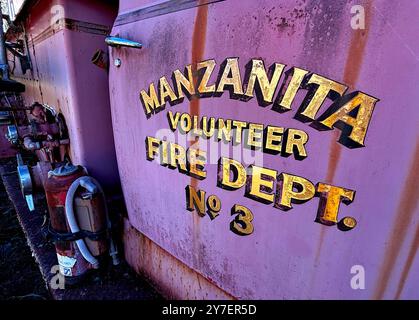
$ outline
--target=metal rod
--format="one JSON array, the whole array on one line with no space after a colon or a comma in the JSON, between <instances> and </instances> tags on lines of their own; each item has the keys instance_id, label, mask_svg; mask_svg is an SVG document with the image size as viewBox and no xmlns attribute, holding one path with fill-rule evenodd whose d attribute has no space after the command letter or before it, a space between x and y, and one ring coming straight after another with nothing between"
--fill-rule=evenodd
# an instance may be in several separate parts
<instances>
[{"instance_id":1,"label":"metal rod","mask_svg":"<svg viewBox=\"0 0 419 320\"><path fill-rule=\"evenodd\" d=\"M127 47L132 48L141 49L143 45L141 43L134 41L117 37L107 37L105 40L105 41L109 46L114 47Z\"/></svg>"}]
</instances>

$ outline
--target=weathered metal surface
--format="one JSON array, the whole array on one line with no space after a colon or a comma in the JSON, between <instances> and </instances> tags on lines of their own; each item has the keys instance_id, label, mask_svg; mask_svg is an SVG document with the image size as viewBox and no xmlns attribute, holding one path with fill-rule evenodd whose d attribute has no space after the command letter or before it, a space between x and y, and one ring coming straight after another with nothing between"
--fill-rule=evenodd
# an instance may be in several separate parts
<instances>
[{"instance_id":1,"label":"weathered metal surface","mask_svg":"<svg viewBox=\"0 0 419 320\"><path fill-rule=\"evenodd\" d=\"M321 298L344 299L419 298L419 259L417 253L418 205L418 113L416 103L418 99L419 57L418 26L412 24L419 12L419 4L413 1L398 6L390 1L271 1L227 1L181 10L172 10L143 19L134 19L114 26L111 34L144 44L143 50L111 48L110 59L121 59L120 68L110 66L110 87L113 123L118 162L130 223L150 240L236 298ZM356 190L356 197L349 206L340 205L340 217L351 216L359 222L353 230L346 232L314 222L318 204L315 200L299 205L287 213L244 197L244 190L228 191L217 188L217 164L206 165L207 178L200 181L146 160L145 136L154 136L159 129L168 128L167 111L242 120L305 130L309 135L306 160L297 161L292 157L264 155L262 163L265 167ZM350 149L337 143L340 131L318 131L293 118L299 103L293 103L291 112L277 113L269 107L261 108L255 98L247 102L230 99L226 92L219 98L195 99L171 106L147 119L139 98L139 92L164 75L169 79L173 71L204 60L215 59L218 65L228 57L239 57L241 75L245 74L245 63L256 57L262 58L267 66L276 62L305 69L335 80L349 87L349 91L360 90L380 99L374 112L363 148ZM188 184L220 197L222 210L215 220L185 210L185 188ZM228 229L232 218L229 210L236 202L245 205L254 213L254 233L245 237L239 237ZM135 16L129 12L154 12L151 2L121 0L119 19ZM351 29L351 6L362 4L366 12L365 30ZM351 289L351 267L359 264L365 268L365 290ZM141 238L126 237L127 256L135 254L137 246L142 243ZM180 277L165 280L165 288L179 288L184 280ZM128 260L159 278L160 272L133 259ZM184 275L190 281L195 275L185 271ZM185 147L203 142L186 142ZM300 102L304 97L302 93L296 98ZM162 258L170 267L170 259Z\"/></svg>"},{"instance_id":2,"label":"weathered metal surface","mask_svg":"<svg viewBox=\"0 0 419 320\"><path fill-rule=\"evenodd\" d=\"M26 85L25 102L31 104L36 101L48 104L64 115L69 131L71 160L75 163L86 166L90 174L98 178L102 184L108 187L117 185L119 180L117 171L108 94L108 79L106 71L98 68L90 61L97 49L108 50L104 40L110 29L116 14L115 7L108 2L98 1L63 1L49 0L30 4L30 10L25 10L17 17L17 21L23 22L28 36L31 57L34 70L21 74L18 60L13 77Z\"/></svg>"},{"instance_id":3,"label":"weathered metal surface","mask_svg":"<svg viewBox=\"0 0 419 320\"><path fill-rule=\"evenodd\" d=\"M125 257L127 262L134 267L135 271L143 275L151 281L159 292L169 299L185 300L186 299L207 299L234 300L235 298L215 285L209 280L187 266L155 243L139 232L125 218L124 223L124 233L123 237Z\"/></svg>"},{"instance_id":4,"label":"weathered metal surface","mask_svg":"<svg viewBox=\"0 0 419 320\"><path fill-rule=\"evenodd\" d=\"M119 26L125 24L147 19L166 14L184 10L221 1L226 1L224 0L176 0L174 1L163 1L154 5L147 6L138 8L138 5L144 5L151 2L153 4L151 1L126 1L120 4L120 10L121 14L117 18L114 24L115 26ZM129 10L128 12L123 12L132 7L133 10Z\"/></svg>"}]
</instances>

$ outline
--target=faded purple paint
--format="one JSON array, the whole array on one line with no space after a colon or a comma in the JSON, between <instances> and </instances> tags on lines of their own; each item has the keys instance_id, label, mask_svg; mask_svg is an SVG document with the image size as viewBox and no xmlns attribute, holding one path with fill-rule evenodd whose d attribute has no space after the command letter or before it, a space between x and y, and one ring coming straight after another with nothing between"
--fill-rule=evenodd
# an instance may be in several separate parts
<instances>
[{"instance_id":1,"label":"faded purple paint","mask_svg":"<svg viewBox=\"0 0 419 320\"><path fill-rule=\"evenodd\" d=\"M226 191L216 187L216 165L207 166L207 179L200 181L198 187L220 197L223 206L222 214L212 222L208 216L197 221L185 210L185 186L190 184L190 177L145 160L145 136L154 136L159 129L168 128L166 110L189 112L189 101L170 107L147 120L139 100L139 92L163 75L170 77L172 71L190 64L196 7L115 27L111 33L145 44L142 50L112 49L111 58L121 58L122 66L118 69L112 66L110 71L111 106L119 170L131 224L154 242L237 298L332 298L332 299L394 298L418 222L417 192L413 192L406 227L394 229L402 232L394 237L392 236L404 190L417 186L405 184L417 180L417 172L412 172L418 135L419 26L411 23L419 14L419 3L409 1L402 5L393 2L375 1L368 12L368 36L363 54L354 63L353 69L359 65L359 74L349 91L360 90L381 99L377 105L368 131L365 148L354 149L340 148L340 156L336 164L329 163L329 154L337 136L329 131L319 132L293 118L298 104L294 104L293 111L283 114L259 107L254 99L246 103L229 99L226 93L221 98L200 99L200 114L303 129L311 136L307 146L308 158L300 162L292 158L264 155L264 166L309 178L312 182L325 181L329 166L336 165L333 184L357 190L354 202L348 206L341 205L340 218L351 214L358 220L358 227L346 234L335 227L324 227L314 222L318 199L301 205L286 213L243 197L244 190ZM214 58L219 65L226 57L240 57L241 69L251 58L262 57L267 65L276 62L297 66L344 83L344 72L353 32L364 32L350 29L350 7L359 1L227 1L209 5L203 60ZM231 219L229 210L235 202L249 207L254 213L255 233L241 238L228 230ZM400 296L401 298L419 299L419 259L416 254ZM366 290L351 290L350 282L352 265L363 265L366 273ZM121 12L149 5L149 1L120 1ZM377 293L384 273L389 279L383 295ZM392 255L394 262L388 269L389 250L398 250ZM325 228L323 242L319 248L320 229ZM399 239L399 247L388 242L392 239ZM408 179L408 175L416 175L416 179ZM318 249L319 258L315 264Z\"/></svg>"},{"instance_id":2,"label":"faded purple paint","mask_svg":"<svg viewBox=\"0 0 419 320\"><path fill-rule=\"evenodd\" d=\"M13 77L26 85L26 91L24 95L26 104L30 104L36 101L48 104L64 114L69 131L71 144L71 158L74 163L86 166L90 173L107 186L116 185L119 181L116 162L109 103L107 73L91 63L91 58L97 49L107 50L104 40L105 35L74 31L67 28L54 29L54 25L63 19L71 19L106 26L110 29L116 14L116 9L102 1L67 1L49 0L36 3L30 10L30 15L25 17L25 25L30 43L30 53L34 68L25 75L21 75L18 60ZM56 32L47 34L41 39L39 35L48 30Z\"/></svg>"}]
</instances>

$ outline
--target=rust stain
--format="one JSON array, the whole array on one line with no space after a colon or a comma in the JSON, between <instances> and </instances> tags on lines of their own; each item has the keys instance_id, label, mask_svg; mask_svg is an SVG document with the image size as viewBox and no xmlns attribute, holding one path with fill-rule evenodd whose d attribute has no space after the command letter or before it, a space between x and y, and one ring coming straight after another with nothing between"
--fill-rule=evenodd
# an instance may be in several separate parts
<instances>
[{"instance_id":1,"label":"rust stain","mask_svg":"<svg viewBox=\"0 0 419 320\"><path fill-rule=\"evenodd\" d=\"M196 16L194 26L192 41L192 66L194 86L196 89L198 80L196 67L198 62L202 61L204 55L206 38L207 24L208 6L202 4L205 4L205 1L201 0L198 7ZM190 112L191 116L199 116L200 112L200 101L198 97L192 96L190 103ZM198 184L198 180L194 178L191 178L191 184L195 189ZM198 138L196 137L194 141L190 141L190 146L198 143Z\"/></svg>"},{"instance_id":2,"label":"rust stain","mask_svg":"<svg viewBox=\"0 0 419 320\"><path fill-rule=\"evenodd\" d=\"M197 63L203 60L205 49L207 26L208 6L204 5L205 1L200 0L195 19L192 40L192 67L194 87L197 88L198 77L197 68ZM197 240L199 233L199 223L201 218L195 213L193 213L193 250L194 266L199 268L200 255L198 251L199 248ZM197 96L193 96L190 101L190 114L193 119L194 115L199 117L200 111L200 101ZM197 189L199 181L198 179L191 177L191 186L196 189ZM195 139L189 142L189 147L195 145L198 149L199 145L198 137L195 137Z\"/></svg>"},{"instance_id":3,"label":"rust stain","mask_svg":"<svg viewBox=\"0 0 419 320\"><path fill-rule=\"evenodd\" d=\"M408 176L401 195L395 220L393 229L390 236L389 245L382 263L374 295L374 299L382 299L388 284L390 276L392 272L399 254L402 245L406 236L407 232L406 232L411 222L414 211L418 203L418 198L417 191L419 187L419 140L417 140L414 154L411 165L408 171ZM413 252L410 252L408 260L405 266L405 270L407 267L406 276L409 268L409 259L412 254L412 261L417 248L417 243L415 238L414 245L416 242L416 249L412 247ZM403 279L404 270L401 274Z\"/></svg>"},{"instance_id":4,"label":"rust stain","mask_svg":"<svg viewBox=\"0 0 419 320\"><path fill-rule=\"evenodd\" d=\"M219 299L228 300L237 300L237 298L219 286L216 282L200 273L200 272L190 267L169 252L132 226L128 219L124 219L124 223L123 241L125 248L125 257L130 266L134 268L137 273L145 277L165 298L181 300L187 299L202 299L203 292L210 293ZM197 278L198 287L203 290L197 290L191 291L191 279ZM172 283L168 282L167 274L172 275ZM175 285L181 285L181 289ZM163 263L164 268L160 267ZM181 278L186 279L183 282ZM182 275L180 279L178 275Z\"/></svg>"},{"instance_id":5,"label":"rust stain","mask_svg":"<svg viewBox=\"0 0 419 320\"><path fill-rule=\"evenodd\" d=\"M408 275L419 247L419 223L416 230L415 236L410 247L407 260L403 269L401 277L399 282L397 291L395 297L396 300L400 299L401 292L402 292Z\"/></svg>"},{"instance_id":6,"label":"rust stain","mask_svg":"<svg viewBox=\"0 0 419 320\"><path fill-rule=\"evenodd\" d=\"M367 27L363 30L354 30L352 34L344 71L343 82L351 88L355 87L361 68L368 36L369 27L371 19L371 1L368 1L365 7L366 17L365 23ZM341 149L342 147L337 141L340 135L340 131L335 130L334 134L332 136L329 155L328 168L326 178L326 183L333 183L341 155ZM326 226L322 226L321 229L315 257L315 264L317 264L320 257L325 235Z\"/></svg>"}]
</instances>

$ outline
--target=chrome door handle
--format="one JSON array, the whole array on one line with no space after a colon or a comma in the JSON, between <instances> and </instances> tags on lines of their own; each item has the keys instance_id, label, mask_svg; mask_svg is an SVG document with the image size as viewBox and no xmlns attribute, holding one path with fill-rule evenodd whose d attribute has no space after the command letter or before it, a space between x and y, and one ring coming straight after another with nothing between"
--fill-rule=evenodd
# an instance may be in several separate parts
<instances>
[{"instance_id":1,"label":"chrome door handle","mask_svg":"<svg viewBox=\"0 0 419 320\"><path fill-rule=\"evenodd\" d=\"M141 43L117 37L107 37L105 40L105 41L109 46L114 47L125 47L132 48L141 49L143 45Z\"/></svg>"}]
</instances>

